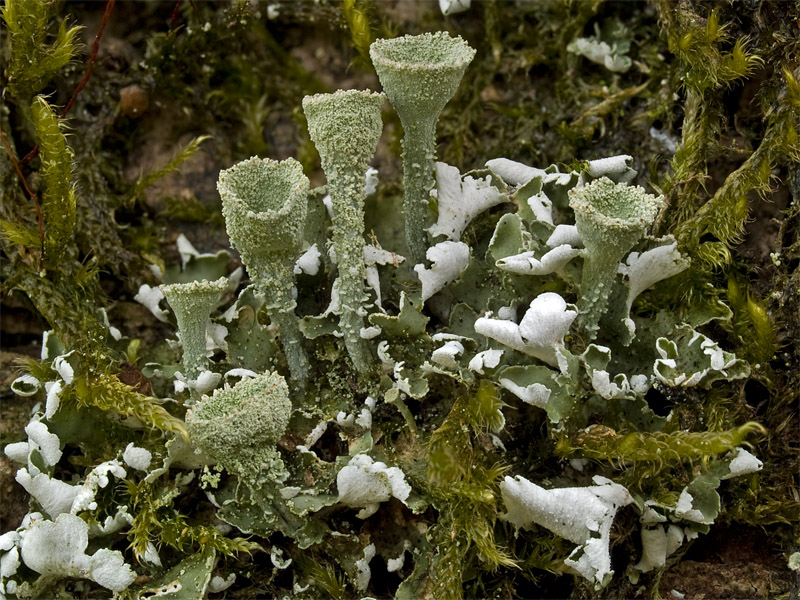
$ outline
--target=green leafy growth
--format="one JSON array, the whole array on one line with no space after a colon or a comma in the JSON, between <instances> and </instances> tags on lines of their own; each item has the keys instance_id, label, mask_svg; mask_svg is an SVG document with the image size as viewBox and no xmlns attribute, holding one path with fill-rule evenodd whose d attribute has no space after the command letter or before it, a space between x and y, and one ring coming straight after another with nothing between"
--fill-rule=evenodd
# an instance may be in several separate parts
<instances>
[{"instance_id":1,"label":"green leafy growth","mask_svg":"<svg viewBox=\"0 0 800 600\"><path fill-rule=\"evenodd\" d=\"M436 542L437 555L432 567L436 598L460 598L471 551L477 554L486 569L493 570L500 566L515 567L515 563L506 551L495 543L494 528L497 519L498 485L508 468L487 455L477 438L491 430L499 430L503 424L501 409L504 405L496 388L487 380L482 380L474 395L458 394L450 412L442 424L429 438L427 456L427 481L440 514L431 537Z\"/></svg>"},{"instance_id":2,"label":"green leafy growth","mask_svg":"<svg viewBox=\"0 0 800 600\"><path fill-rule=\"evenodd\" d=\"M358 62L364 65L369 65L369 48L374 39L370 24L369 4L363 0L343 0L342 7L342 12L348 28L353 46L358 52Z\"/></svg>"},{"instance_id":3,"label":"green leafy growth","mask_svg":"<svg viewBox=\"0 0 800 600\"><path fill-rule=\"evenodd\" d=\"M76 202L74 188L71 184L71 170L72 152L67 144L61 123L52 108L42 96L37 96L31 106L32 121L39 141L39 154L41 161L41 174L46 184L42 199L45 232L44 255L45 266L55 268L73 238L76 226Z\"/></svg>"},{"instance_id":4,"label":"green leafy growth","mask_svg":"<svg viewBox=\"0 0 800 600\"><path fill-rule=\"evenodd\" d=\"M35 227L18 224L10 220L0 219L0 235L13 244L28 247L38 247L40 244L40 239Z\"/></svg>"},{"instance_id":5,"label":"green leafy growth","mask_svg":"<svg viewBox=\"0 0 800 600\"><path fill-rule=\"evenodd\" d=\"M738 38L729 52L723 49L730 39L729 24L721 23L718 10L712 10L706 19L700 19L684 7L678 10L672 5L662 2L662 16L667 22L668 28L667 37L670 51L674 53L682 63L691 66L684 79L684 85L701 93L709 89L721 86L729 86L739 80L750 76L757 66L763 63L761 58L748 52L748 38Z\"/></svg>"},{"instance_id":6,"label":"green leafy growth","mask_svg":"<svg viewBox=\"0 0 800 600\"><path fill-rule=\"evenodd\" d=\"M177 170L183 163L194 155L200 147L203 142L213 137L209 135L203 135L194 138L163 166L147 174L140 177L137 181L129 195L129 201L132 202L139 198L144 190L163 177Z\"/></svg>"},{"instance_id":7,"label":"green leafy growth","mask_svg":"<svg viewBox=\"0 0 800 600\"><path fill-rule=\"evenodd\" d=\"M777 165L790 161L797 162L800 158L797 141L797 132L800 127L800 110L797 103L793 98L791 82L796 81L790 71L785 71L787 89L777 98L778 108L767 115L766 130L757 149L753 151L740 167L731 173L709 201L702 205L691 218L679 226L674 233L684 248L700 257L702 261L713 266L722 266L730 260L729 254L722 252L700 252L704 245L722 243L727 249L740 241L750 212L747 194L754 192L763 199L771 190L772 171ZM703 244L699 240L704 236L712 236L713 240Z\"/></svg>"},{"instance_id":8,"label":"green leafy growth","mask_svg":"<svg viewBox=\"0 0 800 600\"><path fill-rule=\"evenodd\" d=\"M77 51L78 45L77 37L81 27L69 27L67 21L62 19L55 39L48 43L48 24L51 8L55 4L49 0L6 0L5 5L0 8L0 14L5 22L8 33L9 51L8 62L5 72L8 92L23 103L27 104L28 99L43 88L54 75L71 61Z\"/></svg>"},{"instance_id":9,"label":"green leafy growth","mask_svg":"<svg viewBox=\"0 0 800 600\"><path fill-rule=\"evenodd\" d=\"M158 541L182 553L188 553L194 548L212 548L226 556L232 556L240 552L252 553L263 549L259 544L240 537L227 538L215 527L201 523L193 523L174 506L174 501L180 493L180 487L171 482L163 483L134 482L126 479L123 485L131 503L131 513L135 516L129 533L130 545L138 560L142 560L150 542Z\"/></svg>"},{"instance_id":10,"label":"green leafy growth","mask_svg":"<svg viewBox=\"0 0 800 600\"><path fill-rule=\"evenodd\" d=\"M777 350L777 342L775 328L763 302L753 298L749 291L744 291L734 277L730 277L728 281L727 299L734 313L732 323L734 330L739 336L742 343L742 354L750 363L766 365L772 358Z\"/></svg>"},{"instance_id":11,"label":"green leafy growth","mask_svg":"<svg viewBox=\"0 0 800 600\"><path fill-rule=\"evenodd\" d=\"M736 428L725 431L688 432L680 430L668 433L664 432L636 432L620 435L604 426L593 426L577 434L572 441L562 437L556 450L563 456L575 456L599 460L612 460L624 462L648 462L674 464L688 460L706 459L731 450L744 443L748 435L755 432L766 434L764 427L757 422L748 422Z\"/></svg>"},{"instance_id":12,"label":"green leafy growth","mask_svg":"<svg viewBox=\"0 0 800 600\"><path fill-rule=\"evenodd\" d=\"M94 406L105 411L115 411L123 415L130 415L135 417L151 428L179 435L186 439L188 435L184 422L171 414L156 402L154 398L143 395L130 386L126 385L115 376L107 373L85 374L76 378L73 384L76 398L80 406Z\"/></svg>"},{"instance_id":13,"label":"green leafy growth","mask_svg":"<svg viewBox=\"0 0 800 600\"><path fill-rule=\"evenodd\" d=\"M337 599L348 597L347 583L344 574L341 569L327 561L320 558L317 553L297 552L293 557L300 572L310 579L314 587L324 593L326 597Z\"/></svg>"}]
</instances>

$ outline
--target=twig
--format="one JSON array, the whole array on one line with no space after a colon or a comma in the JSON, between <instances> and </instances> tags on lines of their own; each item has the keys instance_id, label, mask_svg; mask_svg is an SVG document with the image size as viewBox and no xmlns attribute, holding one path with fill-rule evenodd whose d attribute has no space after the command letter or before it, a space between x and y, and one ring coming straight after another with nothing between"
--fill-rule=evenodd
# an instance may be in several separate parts
<instances>
[{"instance_id":1,"label":"twig","mask_svg":"<svg viewBox=\"0 0 800 600\"><path fill-rule=\"evenodd\" d=\"M15 156L1 127L0 128L0 136L6 151L19 178L22 183L25 190L34 202L37 215L37 222L39 235L43 250L45 241L43 225L43 216L40 204L37 195L31 190L27 181L21 169L20 164Z\"/></svg>"},{"instance_id":2,"label":"twig","mask_svg":"<svg viewBox=\"0 0 800 600\"><path fill-rule=\"evenodd\" d=\"M87 68L81 80L74 91L72 96L63 111L61 117L64 118L71 108L78 95L86 85L92 73L95 62L99 51L100 43L105 27L110 19L111 13L114 7L116 0L107 0L105 10L98 33L96 35L88 62Z\"/></svg>"},{"instance_id":3,"label":"twig","mask_svg":"<svg viewBox=\"0 0 800 600\"><path fill-rule=\"evenodd\" d=\"M170 20L170 29L173 29L179 15L179 9L182 4L183 0L175 0L175 4ZM195 12L197 12L197 8L195 4L194 0L189 0L190 5Z\"/></svg>"},{"instance_id":4,"label":"twig","mask_svg":"<svg viewBox=\"0 0 800 600\"><path fill-rule=\"evenodd\" d=\"M98 31L96 35L88 61L87 67L80 81L76 87L70 99L63 110L61 116L62 120L68 114L79 94L87 84L90 78L98 55L101 39L114 7L116 0L107 0L104 14ZM22 158L21 162L25 164L34 158L37 154L39 149L38 143L26 156Z\"/></svg>"}]
</instances>

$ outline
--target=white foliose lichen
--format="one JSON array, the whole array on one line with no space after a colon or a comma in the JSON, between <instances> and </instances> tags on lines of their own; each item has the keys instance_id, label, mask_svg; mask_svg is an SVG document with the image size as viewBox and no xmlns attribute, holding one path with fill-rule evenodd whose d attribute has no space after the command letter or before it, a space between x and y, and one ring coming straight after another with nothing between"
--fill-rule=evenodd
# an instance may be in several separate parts
<instances>
[{"instance_id":1,"label":"white foliose lichen","mask_svg":"<svg viewBox=\"0 0 800 600\"><path fill-rule=\"evenodd\" d=\"M598 584L604 584L613 574L609 549L611 525L618 509L634 501L624 487L600 476L593 477L596 486L561 488L546 490L518 475L515 479L507 476L500 486L507 513L502 517L521 529L535 523L552 531L558 535L579 545L564 562L583 577Z\"/></svg>"},{"instance_id":2,"label":"white foliose lichen","mask_svg":"<svg viewBox=\"0 0 800 600\"><path fill-rule=\"evenodd\" d=\"M136 577L136 573L125 562L120 552L102 548L90 556L85 553L88 545L88 525L80 517L70 514L61 514L53 521L37 520L28 528L20 532L21 557L27 567L40 574L56 577L68 577L87 578L112 591L117 593L127 589Z\"/></svg>"},{"instance_id":3,"label":"white foliose lichen","mask_svg":"<svg viewBox=\"0 0 800 600\"><path fill-rule=\"evenodd\" d=\"M356 517L365 519L376 512L380 503L389 500L392 496L405 503L411 492L411 486L406 482L404 473L398 467L388 467L384 462L376 462L366 454L358 454L351 459L347 465L337 473L337 487L339 494L339 502L348 506L361 508Z\"/></svg>"}]
</instances>

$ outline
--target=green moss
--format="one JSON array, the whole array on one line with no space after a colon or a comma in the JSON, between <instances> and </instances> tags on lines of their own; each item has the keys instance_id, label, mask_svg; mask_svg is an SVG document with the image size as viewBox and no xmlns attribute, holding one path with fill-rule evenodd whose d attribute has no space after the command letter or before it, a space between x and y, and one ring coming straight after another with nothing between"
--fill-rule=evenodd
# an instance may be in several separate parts
<instances>
[{"instance_id":1,"label":"green moss","mask_svg":"<svg viewBox=\"0 0 800 600\"><path fill-rule=\"evenodd\" d=\"M4 73L8 80L8 91L23 104L27 103L31 97L40 90L73 59L78 47L77 37L81 27L69 26L68 20L61 20L55 39L50 40L49 29L52 5L48 0L8 0L0 10L9 38L9 60Z\"/></svg>"},{"instance_id":2,"label":"green moss","mask_svg":"<svg viewBox=\"0 0 800 600\"><path fill-rule=\"evenodd\" d=\"M71 169L72 153L67 145L65 136L58 118L44 98L38 95L31 106L32 122L39 140L39 154L41 162L41 174L45 182L45 190L42 196L42 207L45 227L44 262L50 268L58 268L60 260L75 234L76 218L76 202L75 191L71 183Z\"/></svg>"}]
</instances>

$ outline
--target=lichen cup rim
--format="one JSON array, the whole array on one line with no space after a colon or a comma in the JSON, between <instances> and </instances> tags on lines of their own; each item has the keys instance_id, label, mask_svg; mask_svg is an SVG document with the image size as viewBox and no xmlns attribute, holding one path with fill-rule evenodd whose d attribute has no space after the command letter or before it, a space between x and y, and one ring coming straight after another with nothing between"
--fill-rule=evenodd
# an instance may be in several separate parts
<instances>
[{"instance_id":1,"label":"lichen cup rim","mask_svg":"<svg viewBox=\"0 0 800 600\"><path fill-rule=\"evenodd\" d=\"M661 198L649 194L639 186L627 186L624 190L629 197L630 202L607 202L605 198L598 194L592 194L595 188L602 186L612 189L619 186L605 176L579 188L573 188L569 193L569 205L576 214L576 219L582 218L604 227L621 231L646 229L653 221L662 203ZM627 208L626 215L621 214L623 208Z\"/></svg>"},{"instance_id":2,"label":"lichen cup rim","mask_svg":"<svg viewBox=\"0 0 800 600\"><path fill-rule=\"evenodd\" d=\"M159 287L165 296L176 294L182 296L190 296L194 298L198 298L199 294L210 297L223 292L227 289L229 283L227 277L221 277L215 280L209 280L205 279L188 282L179 282L167 284L161 284Z\"/></svg>"},{"instance_id":3,"label":"lichen cup rim","mask_svg":"<svg viewBox=\"0 0 800 600\"><path fill-rule=\"evenodd\" d=\"M310 104L327 103L331 101L336 100L345 96L353 96L365 98L371 98L380 99L382 102L386 100L386 96L384 92L379 92L368 89L346 89L348 90L339 89L333 92L321 93L305 96L302 101L303 107L305 109L306 104Z\"/></svg>"},{"instance_id":4,"label":"lichen cup rim","mask_svg":"<svg viewBox=\"0 0 800 600\"><path fill-rule=\"evenodd\" d=\"M303 98L302 107L306 117L309 134L323 161L323 170L327 161L334 160L340 154L338 146L344 141L359 140L363 145L363 155L359 159L368 160L372 158L383 128L375 132L371 132L367 122L348 122L346 113L354 113L359 110L366 111L362 117L371 111L375 111L374 118L381 119L381 107L387 98L387 94L366 89L339 89L334 92L314 94ZM342 126L334 124L348 123Z\"/></svg>"},{"instance_id":5,"label":"lichen cup rim","mask_svg":"<svg viewBox=\"0 0 800 600\"><path fill-rule=\"evenodd\" d=\"M220 171L218 186L223 201L243 208L248 219L255 219L266 223L283 220L294 212L296 203L308 194L310 187L310 183L303 171L302 164L295 159L291 157L281 161L254 156L238 163L227 169ZM253 169L257 176L266 176L261 167L264 163L272 171L277 171L278 175L284 182L289 184L287 196L281 195L282 203L274 208L253 206L254 200L246 194L242 194L234 185L236 177L247 169ZM279 195L268 192L264 195L268 200Z\"/></svg>"},{"instance_id":6,"label":"lichen cup rim","mask_svg":"<svg viewBox=\"0 0 800 600\"><path fill-rule=\"evenodd\" d=\"M461 36L450 36L448 32L438 32L415 35L406 35L393 38L378 39L370 46L370 56L373 62L379 62L383 66L410 71L440 71L445 69L459 70L472 61L476 52ZM427 45L432 50L441 52L440 57L433 57L429 60L417 61L403 60L395 57L387 56L386 50L391 51L416 44L415 50L424 50Z\"/></svg>"}]
</instances>

